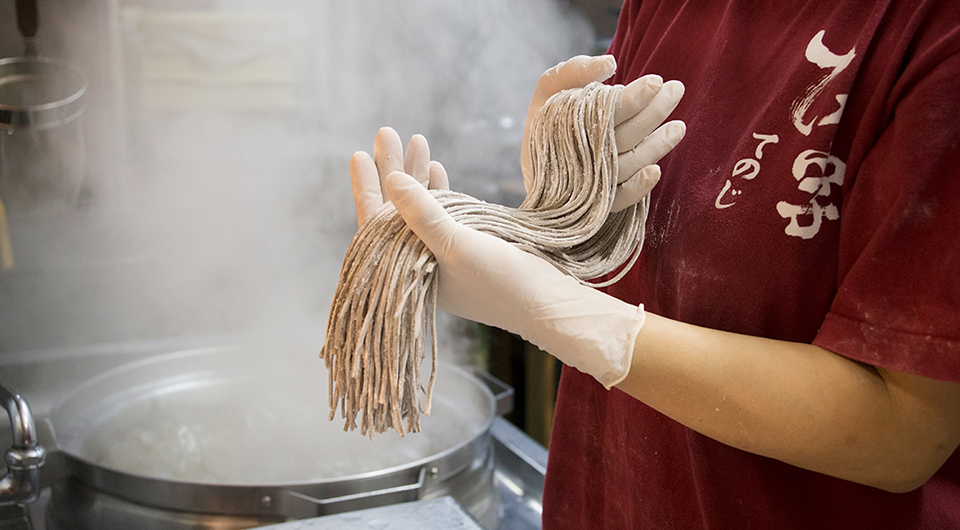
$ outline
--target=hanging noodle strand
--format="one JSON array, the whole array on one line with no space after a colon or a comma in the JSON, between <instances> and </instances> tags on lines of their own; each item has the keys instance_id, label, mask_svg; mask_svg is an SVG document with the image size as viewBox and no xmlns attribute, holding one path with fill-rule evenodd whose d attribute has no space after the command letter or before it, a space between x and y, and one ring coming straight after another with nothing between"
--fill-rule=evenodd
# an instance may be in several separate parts
<instances>
[{"instance_id":1,"label":"hanging noodle strand","mask_svg":"<svg viewBox=\"0 0 960 530\"><path fill-rule=\"evenodd\" d=\"M420 431L420 413L429 415L437 369L436 319L437 264L433 255L405 224L392 204L387 204L362 226L349 245L329 315L324 345L320 353L329 371L330 420L339 408L347 430L359 429L366 436L392 429L401 434ZM604 286L618 281L637 259L642 243L649 197L619 212L611 213L617 182L617 160L613 115L623 87L593 83L584 88L564 91L554 95L534 118L530 147L534 177L525 201L517 209L488 203L457 192L432 190L434 197L457 222L502 239L550 262L585 285ZM420 369L428 347L432 356L431 372L425 390L422 385ZM601 284L587 281L610 273L629 261L616 276Z\"/></svg>"}]
</instances>

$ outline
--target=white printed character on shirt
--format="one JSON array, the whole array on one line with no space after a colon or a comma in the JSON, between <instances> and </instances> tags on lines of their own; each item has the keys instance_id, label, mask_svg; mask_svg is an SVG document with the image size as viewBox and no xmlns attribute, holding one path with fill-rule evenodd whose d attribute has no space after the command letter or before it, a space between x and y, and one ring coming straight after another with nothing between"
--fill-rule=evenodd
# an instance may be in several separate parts
<instances>
[{"instance_id":1,"label":"white printed character on shirt","mask_svg":"<svg viewBox=\"0 0 960 530\"><path fill-rule=\"evenodd\" d=\"M851 64L856 56L855 48L842 55L831 52L823 42L825 31L821 30L809 41L804 54L806 61L827 72L803 92L790 107L790 120L796 132L784 132L783 138L801 138L792 144L789 140L784 145L800 145L800 150L790 168L790 175L797 183L796 189L811 194L808 202L797 204L782 200L776 203L775 208L780 217L785 220L784 234L809 240L818 234L824 221L839 220L839 209L833 191L843 185L846 163L826 150L830 146L811 146L808 139L816 128L839 124L849 94L832 94L835 105L822 115L810 111L814 103L827 96L830 83ZM742 158L736 162L715 200L714 208L721 210L734 206L739 198L744 196L744 185L758 176L761 170L761 162L764 146L781 143L781 134L763 134L754 132L752 137L758 141L752 157ZM782 171L775 168L766 173Z\"/></svg>"}]
</instances>

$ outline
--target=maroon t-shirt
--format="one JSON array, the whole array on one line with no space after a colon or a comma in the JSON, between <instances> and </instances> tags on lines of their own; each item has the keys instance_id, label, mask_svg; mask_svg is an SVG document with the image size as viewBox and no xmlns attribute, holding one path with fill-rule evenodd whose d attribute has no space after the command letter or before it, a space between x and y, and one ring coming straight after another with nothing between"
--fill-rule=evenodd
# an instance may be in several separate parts
<instances>
[{"instance_id":1,"label":"maroon t-shirt","mask_svg":"<svg viewBox=\"0 0 960 530\"><path fill-rule=\"evenodd\" d=\"M625 83L649 72L684 82L687 93L673 116L687 123L686 139L662 161L663 177L653 192L644 251L635 267L607 292L632 303L643 303L648 311L689 323L744 334L809 343L872 365L960 383L960 5L955 0L906 2L857 0L759 3L733 0L626 1L611 49L619 64L614 82ZM668 529L881 529L960 528L960 457L955 453L933 478L913 493L895 494L814 473L730 447L693 432L617 390L607 391L590 377L565 366L561 381L544 495L545 530L593 528Z\"/></svg>"}]
</instances>

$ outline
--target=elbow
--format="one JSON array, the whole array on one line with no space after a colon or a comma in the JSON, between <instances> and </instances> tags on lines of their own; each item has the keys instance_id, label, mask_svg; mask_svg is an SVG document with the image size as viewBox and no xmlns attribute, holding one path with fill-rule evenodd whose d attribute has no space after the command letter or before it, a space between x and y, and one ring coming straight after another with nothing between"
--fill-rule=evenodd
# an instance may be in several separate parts
<instances>
[{"instance_id":1,"label":"elbow","mask_svg":"<svg viewBox=\"0 0 960 530\"><path fill-rule=\"evenodd\" d=\"M883 441L878 444L861 446L860 456L850 462L858 461L850 470L859 469L852 474L854 481L892 493L906 493L916 490L929 481L958 450L960 445L955 434L951 433L933 432L929 429L905 429L897 429L901 436L878 437L874 439Z\"/></svg>"},{"instance_id":2,"label":"elbow","mask_svg":"<svg viewBox=\"0 0 960 530\"><path fill-rule=\"evenodd\" d=\"M959 442L953 437L936 437L932 436L926 440L927 444L913 444L913 447L902 448L898 458L893 459L894 463L889 474L889 480L884 481L882 489L895 493L905 493L918 489L934 476L949 459L957 452Z\"/></svg>"},{"instance_id":3,"label":"elbow","mask_svg":"<svg viewBox=\"0 0 960 530\"><path fill-rule=\"evenodd\" d=\"M956 443L929 443L929 439L919 443L913 439L909 443L905 443L852 447L841 460L835 460L836 465L826 473L842 479L891 493L907 493L918 489L934 476L956 449Z\"/></svg>"},{"instance_id":4,"label":"elbow","mask_svg":"<svg viewBox=\"0 0 960 530\"><path fill-rule=\"evenodd\" d=\"M898 459L894 465L878 466L881 473L874 475L871 479L862 481L863 484L877 488L890 493L908 493L921 487L939 470L946 458L918 462L916 459Z\"/></svg>"},{"instance_id":5,"label":"elbow","mask_svg":"<svg viewBox=\"0 0 960 530\"><path fill-rule=\"evenodd\" d=\"M929 480L932 474L928 475L905 477L889 477L869 485L890 493L907 493L916 490Z\"/></svg>"}]
</instances>

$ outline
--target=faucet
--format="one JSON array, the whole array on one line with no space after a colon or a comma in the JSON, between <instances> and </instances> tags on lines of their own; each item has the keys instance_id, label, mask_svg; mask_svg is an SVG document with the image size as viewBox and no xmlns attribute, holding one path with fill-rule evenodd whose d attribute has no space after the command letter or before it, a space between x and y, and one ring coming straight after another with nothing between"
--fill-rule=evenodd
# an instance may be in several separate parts
<instances>
[{"instance_id":1,"label":"faucet","mask_svg":"<svg viewBox=\"0 0 960 530\"><path fill-rule=\"evenodd\" d=\"M19 395L0 383L0 398L7 410L10 420L13 443L10 449L6 452L5 458L8 474L0 479L0 506L14 504L24 506L37 500L40 494L40 469L45 460L46 451L38 442L34 419L27 402Z\"/></svg>"}]
</instances>

